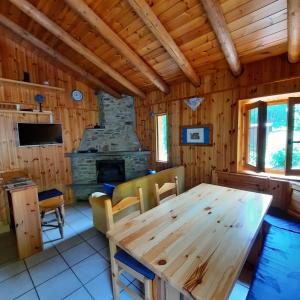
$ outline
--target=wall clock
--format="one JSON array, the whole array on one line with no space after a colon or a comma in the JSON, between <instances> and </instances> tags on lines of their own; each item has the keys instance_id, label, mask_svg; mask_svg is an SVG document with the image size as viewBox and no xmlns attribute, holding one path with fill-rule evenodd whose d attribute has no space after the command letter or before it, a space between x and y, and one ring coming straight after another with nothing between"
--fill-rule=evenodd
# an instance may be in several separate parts
<instances>
[{"instance_id":1,"label":"wall clock","mask_svg":"<svg viewBox=\"0 0 300 300\"><path fill-rule=\"evenodd\" d=\"M80 90L76 90L76 89L72 91L71 96L74 101L82 101L83 99L83 94Z\"/></svg>"}]
</instances>

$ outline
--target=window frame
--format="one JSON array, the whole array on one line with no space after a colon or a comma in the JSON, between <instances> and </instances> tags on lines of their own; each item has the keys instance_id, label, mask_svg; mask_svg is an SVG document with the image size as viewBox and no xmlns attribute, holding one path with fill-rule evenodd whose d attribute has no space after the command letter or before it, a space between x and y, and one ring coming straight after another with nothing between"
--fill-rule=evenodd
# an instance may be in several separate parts
<instances>
[{"instance_id":1,"label":"window frame","mask_svg":"<svg viewBox=\"0 0 300 300\"><path fill-rule=\"evenodd\" d=\"M268 173L273 174L286 175L286 164L284 168L285 169L279 170L277 169L265 168L265 172ZM275 100L267 101L267 107L269 106L281 104L289 104L289 99L283 99L279 100ZM288 135L288 130L289 124L288 117L287 119L287 137ZM286 158L287 156L287 151L286 153ZM288 110L289 112L289 107ZM266 118L267 120L267 115Z\"/></svg>"},{"instance_id":2,"label":"window frame","mask_svg":"<svg viewBox=\"0 0 300 300\"><path fill-rule=\"evenodd\" d=\"M300 169L291 169L292 158L293 142L290 142L293 138L294 119L293 108L295 104L300 104L300 97L291 97L288 98L277 100L257 101L249 103L244 103L241 110L242 116L242 137L240 141L242 142L242 158L240 168L244 171L265 172L269 174L292 175L300 175ZM280 170L265 168L266 134L267 108L268 106L280 104L283 104L288 103L287 120L287 132L285 160L285 166L283 170ZM248 139L249 125L249 114L250 110L257 107L259 108L258 122L257 147L257 151L260 155L257 154L257 161L255 166L248 164L248 151L249 143Z\"/></svg>"},{"instance_id":3,"label":"window frame","mask_svg":"<svg viewBox=\"0 0 300 300\"><path fill-rule=\"evenodd\" d=\"M166 113L158 113L156 114L155 115L155 134L156 152L156 156L155 158L157 163L168 163L169 161L169 140L168 119L168 114ZM158 130L158 117L160 117L161 116L166 116L167 120L167 136L166 134L167 140L167 160L160 160L159 157L159 144L158 135L159 137Z\"/></svg>"},{"instance_id":4,"label":"window frame","mask_svg":"<svg viewBox=\"0 0 300 300\"><path fill-rule=\"evenodd\" d=\"M294 141L293 143L294 115L294 108L295 104L300 104L300 97L292 97L294 98L289 98L288 105L288 128L286 145L287 149L286 154L286 159L285 174L288 175L300 175L300 169L292 169L292 156L293 146L292 148ZM299 143L300 141L296 142Z\"/></svg>"},{"instance_id":5,"label":"window frame","mask_svg":"<svg viewBox=\"0 0 300 300\"><path fill-rule=\"evenodd\" d=\"M244 161L243 168L253 171L258 172L265 172L264 166L265 162L264 163L265 158L266 142L266 125L265 127L266 119L266 110L267 104L262 101L257 101L250 104L245 104L244 121L244 139L243 143L244 149ZM256 166L252 165L248 163L249 135L249 111L256 108L258 108L258 117L257 140L257 153L263 153L262 156L257 155Z\"/></svg>"}]
</instances>

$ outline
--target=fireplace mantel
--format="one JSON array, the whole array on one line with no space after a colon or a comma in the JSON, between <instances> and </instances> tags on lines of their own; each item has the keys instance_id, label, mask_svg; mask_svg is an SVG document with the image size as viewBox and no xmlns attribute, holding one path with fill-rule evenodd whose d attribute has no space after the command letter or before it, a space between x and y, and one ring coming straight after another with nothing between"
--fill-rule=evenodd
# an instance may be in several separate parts
<instances>
[{"instance_id":1,"label":"fireplace mantel","mask_svg":"<svg viewBox=\"0 0 300 300\"><path fill-rule=\"evenodd\" d=\"M77 152L65 153L65 156L68 157L72 158L73 157L95 157L97 158L99 156L111 156L130 155L136 156L143 155L150 155L150 151L110 151L106 152L89 152L83 153Z\"/></svg>"}]
</instances>

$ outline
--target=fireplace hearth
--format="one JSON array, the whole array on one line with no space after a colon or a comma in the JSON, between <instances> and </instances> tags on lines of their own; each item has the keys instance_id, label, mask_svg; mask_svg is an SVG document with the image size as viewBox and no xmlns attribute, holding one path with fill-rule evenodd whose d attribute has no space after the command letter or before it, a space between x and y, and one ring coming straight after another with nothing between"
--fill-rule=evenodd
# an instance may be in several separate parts
<instances>
[{"instance_id":1,"label":"fireplace hearth","mask_svg":"<svg viewBox=\"0 0 300 300\"><path fill-rule=\"evenodd\" d=\"M96 167L97 183L113 183L124 182L125 180L125 160L97 160L96 163Z\"/></svg>"}]
</instances>

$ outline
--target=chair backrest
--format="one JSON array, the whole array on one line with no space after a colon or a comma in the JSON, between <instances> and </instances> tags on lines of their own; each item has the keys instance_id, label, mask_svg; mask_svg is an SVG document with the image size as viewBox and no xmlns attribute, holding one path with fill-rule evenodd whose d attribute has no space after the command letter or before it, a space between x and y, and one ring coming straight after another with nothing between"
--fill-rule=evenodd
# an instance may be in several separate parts
<instances>
[{"instance_id":1,"label":"chair backrest","mask_svg":"<svg viewBox=\"0 0 300 300\"><path fill-rule=\"evenodd\" d=\"M166 200L176 196L179 195L179 189L178 178L176 175L174 178L174 182L170 182L164 183L159 189L159 186L156 182L155 184L155 188L156 200L158 206L163 200ZM161 195L165 194L170 191L174 191L175 193L176 194L168 195L167 193L167 197L162 197Z\"/></svg>"},{"instance_id":2,"label":"chair backrest","mask_svg":"<svg viewBox=\"0 0 300 300\"><path fill-rule=\"evenodd\" d=\"M131 206L135 206L138 205L138 209L123 217L120 219L119 217L118 223L126 221L135 216L144 212L144 208L143 195L142 188L138 188L137 191L137 196L133 196L127 197L123 199L115 205L113 207L111 199L106 199L104 203L105 205L105 209L107 225L108 230L113 228L116 223L114 220L114 215L115 215L131 207Z\"/></svg>"}]
</instances>

